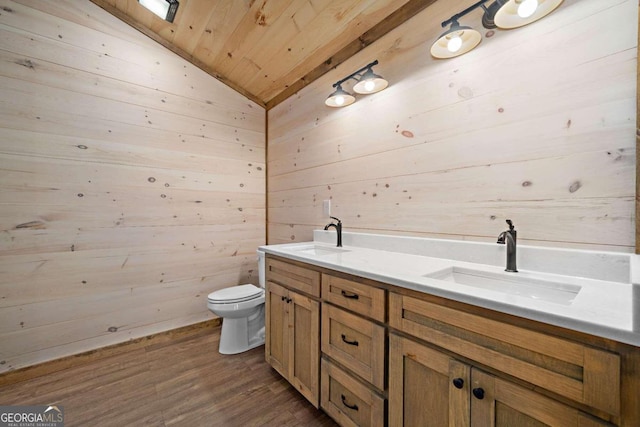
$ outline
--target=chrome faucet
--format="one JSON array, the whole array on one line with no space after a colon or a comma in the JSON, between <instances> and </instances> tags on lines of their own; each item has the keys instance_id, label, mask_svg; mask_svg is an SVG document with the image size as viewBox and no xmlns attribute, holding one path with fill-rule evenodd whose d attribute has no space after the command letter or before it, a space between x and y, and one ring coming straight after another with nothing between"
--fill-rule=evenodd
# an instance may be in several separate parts
<instances>
[{"instance_id":1,"label":"chrome faucet","mask_svg":"<svg viewBox=\"0 0 640 427\"><path fill-rule=\"evenodd\" d=\"M505 271L510 272L518 272L516 264L516 256L517 232L511 220L507 218L506 222L509 226L509 229L500 233L497 242L499 244L507 244L506 253L506 266Z\"/></svg>"},{"instance_id":2,"label":"chrome faucet","mask_svg":"<svg viewBox=\"0 0 640 427\"><path fill-rule=\"evenodd\" d=\"M337 223L332 222L328 224L324 227L324 230L328 230L330 227L334 227L336 229L337 235L337 247L342 247L342 224L341 220L335 217L331 216L330 218L337 221Z\"/></svg>"}]
</instances>

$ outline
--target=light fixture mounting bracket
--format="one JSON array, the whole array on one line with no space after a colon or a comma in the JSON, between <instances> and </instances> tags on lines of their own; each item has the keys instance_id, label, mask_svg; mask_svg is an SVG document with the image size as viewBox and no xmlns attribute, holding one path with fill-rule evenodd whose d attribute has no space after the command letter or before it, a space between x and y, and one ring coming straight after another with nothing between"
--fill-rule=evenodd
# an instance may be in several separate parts
<instances>
[{"instance_id":1,"label":"light fixture mounting bracket","mask_svg":"<svg viewBox=\"0 0 640 427\"><path fill-rule=\"evenodd\" d=\"M487 14L488 10L484 5L486 3L491 0L481 0L476 3L470 6L464 10L454 15L449 19L441 23L441 25L444 29L447 25L454 24L458 24L458 20L469 13L480 7L482 7Z\"/></svg>"},{"instance_id":2,"label":"light fixture mounting bracket","mask_svg":"<svg viewBox=\"0 0 640 427\"><path fill-rule=\"evenodd\" d=\"M357 81L359 81L367 70L371 69L374 66L379 64L378 60L375 60L346 77L338 81L331 86L334 88L338 88L336 87L343 85L341 84L351 79L353 79Z\"/></svg>"}]
</instances>

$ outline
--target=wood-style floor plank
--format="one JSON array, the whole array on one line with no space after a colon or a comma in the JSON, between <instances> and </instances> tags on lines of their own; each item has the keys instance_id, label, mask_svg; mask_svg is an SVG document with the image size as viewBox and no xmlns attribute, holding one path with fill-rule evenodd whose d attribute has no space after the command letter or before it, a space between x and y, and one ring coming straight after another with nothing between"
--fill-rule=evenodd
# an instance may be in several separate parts
<instances>
[{"instance_id":1,"label":"wood-style floor plank","mask_svg":"<svg viewBox=\"0 0 640 427\"><path fill-rule=\"evenodd\" d=\"M65 426L121 426L125 425L165 427L182 425L222 427L251 426L337 426L328 416L310 404L264 361L264 346L239 355L227 356L218 354L220 327L203 329L170 342L153 344L22 382L0 387L0 405L57 405L65 407Z\"/></svg>"}]
</instances>

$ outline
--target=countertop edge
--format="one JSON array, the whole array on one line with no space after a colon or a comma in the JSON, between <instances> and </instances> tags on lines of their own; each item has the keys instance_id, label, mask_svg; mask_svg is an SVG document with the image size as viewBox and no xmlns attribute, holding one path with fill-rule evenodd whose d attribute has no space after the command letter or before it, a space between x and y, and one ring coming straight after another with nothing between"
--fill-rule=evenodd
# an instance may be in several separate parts
<instances>
[{"instance_id":1,"label":"countertop edge","mask_svg":"<svg viewBox=\"0 0 640 427\"><path fill-rule=\"evenodd\" d=\"M640 347L640 335L631 330L624 330L571 318L527 308L453 291L449 291L432 287L391 276L382 275L363 270L346 267L318 258L303 256L267 245L258 248L266 253L343 273L365 278L379 282L436 296L519 317L608 339L633 346ZM317 244L319 242L305 242L300 244Z\"/></svg>"}]
</instances>

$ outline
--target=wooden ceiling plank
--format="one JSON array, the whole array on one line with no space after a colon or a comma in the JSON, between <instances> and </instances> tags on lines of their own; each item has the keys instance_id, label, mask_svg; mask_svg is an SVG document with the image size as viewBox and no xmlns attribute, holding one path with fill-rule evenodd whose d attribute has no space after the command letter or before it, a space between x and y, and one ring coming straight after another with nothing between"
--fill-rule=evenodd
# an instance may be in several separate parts
<instances>
[{"instance_id":1,"label":"wooden ceiling plank","mask_svg":"<svg viewBox=\"0 0 640 427\"><path fill-rule=\"evenodd\" d=\"M282 60L274 61L280 51L282 46L286 46L289 41L300 36L303 27L297 24L295 17L301 12L305 17L300 17L299 21L303 23L308 20L313 20L316 13L307 0L294 0L291 5L267 30L265 34L258 43L256 43L250 51L245 54L245 60L258 68L252 69L240 68L241 62L229 72L237 78L236 82L241 86L247 88L248 83L257 79L259 81L258 86L270 85L282 72L277 71L274 76L268 74L263 71L264 67L271 62L278 63ZM293 52L287 52L283 54L293 55Z\"/></svg>"},{"instance_id":2,"label":"wooden ceiling plank","mask_svg":"<svg viewBox=\"0 0 640 427\"><path fill-rule=\"evenodd\" d=\"M301 31L317 16L318 12L309 1L305 1L303 5L296 12L291 18L294 22L299 31Z\"/></svg>"},{"instance_id":3,"label":"wooden ceiling plank","mask_svg":"<svg viewBox=\"0 0 640 427\"><path fill-rule=\"evenodd\" d=\"M276 53L280 54L286 49L299 53L305 53L306 56L314 55L322 46L333 45L338 40L345 37L351 40L354 38L346 36L350 31L351 26L361 26L360 18L366 9L366 2L347 2L343 0L335 0L331 5L316 16L306 27L304 32L301 32L300 36L290 40L284 45L280 47L281 52ZM289 64L299 63L299 58L304 55L291 55L286 58ZM407 0L386 0L387 4L398 1L401 2ZM357 37L362 31L356 31L354 37Z\"/></svg>"},{"instance_id":4,"label":"wooden ceiling plank","mask_svg":"<svg viewBox=\"0 0 640 427\"><path fill-rule=\"evenodd\" d=\"M273 44L262 50L258 50L252 58L257 64L262 65L261 73L249 76L245 75L242 86L255 93L261 92L270 94L285 89L287 83L291 83L304 74L303 72L288 82L283 82L282 77L290 74L291 64L303 63L309 60L323 43L332 44L332 37L338 37L346 32L350 23L350 19L335 20L335 16L342 16L346 15L357 16L357 12L348 13L353 9L354 3L333 0L327 4L327 9L316 12L316 16L311 19L305 26L303 30L299 30L296 25L296 32L288 39ZM329 56L338 48L332 47ZM290 19L288 25L296 24ZM278 61L273 61L273 58L278 58ZM308 69L313 69L314 65Z\"/></svg>"},{"instance_id":5,"label":"wooden ceiling plank","mask_svg":"<svg viewBox=\"0 0 640 427\"><path fill-rule=\"evenodd\" d=\"M193 54L200 39L200 35L204 33L205 29L213 14L217 13L221 1L210 0L206 2L192 0L184 5L181 3L179 7L183 8L179 24L176 29L173 41L177 46L188 53Z\"/></svg>"},{"instance_id":6,"label":"wooden ceiling plank","mask_svg":"<svg viewBox=\"0 0 640 427\"><path fill-rule=\"evenodd\" d=\"M234 1L220 0L216 5L216 12L211 15L209 20L197 41L197 45L194 51L194 56L210 66L221 51L225 42L234 29L237 27L249 10L249 4L244 1Z\"/></svg>"},{"instance_id":7,"label":"wooden ceiling plank","mask_svg":"<svg viewBox=\"0 0 640 427\"><path fill-rule=\"evenodd\" d=\"M263 67L270 62L273 62L274 56L279 50L284 49L288 46L290 41L298 38L308 30L308 24L317 18L319 12L312 8L307 0L294 0L289 8L270 26L268 34L246 54L257 64Z\"/></svg>"},{"instance_id":8,"label":"wooden ceiling plank","mask_svg":"<svg viewBox=\"0 0 640 427\"><path fill-rule=\"evenodd\" d=\"M397 10L388 17L353 41L301 78L284 90L273 97L266 101L266 105L267 111L285 100L303 88L363 49L425 9L437 0L410 0L404 6Z\"/></svg>"},{"instance_id":9,"label":"wooden ceiling plank","mask_svg":"<svg viewBox=\"0 0 640 427\"><path fill-rule=\"evenodd\" d=\"M297 29L285 39L283 34L278 37L279 42L267 46L263 49L256 49L250 53L253 60L264 67L287 69L290 63L297 63L312 54L319 46L338 34L342 34L347 28L350 20L335 20L334 16L344 14L352 8L353 2L334 0L330 7L317 13L301 30L289 16L284 16L277 22L278 26L283 25L293 26ZM274 76L282 75L281 72L271 71ZM274 56L281 59L277 62L273 60ZM328 33L333 37L325 37Z\"/></svg>"},{"instance_id":10,"label":"wooden ceiling plank","mask_svg":"<svg viewBox=\"0 0 640 427\"><path fill-rule=\"evenodd\" d=\"M309 0L310 3L313 8L318 12L324 9L329 6L330 3L331 5L332 0Z\"/></svg>"},{"instance_id":11,"label":"wooden ceiling plank","mask_svg":"<svg viewBox=\"0 0 640 427\"><path fill-rule=\"evenodd\" d=\"M272 74L281 76L270 86L261 88L248 84L242 86L263 99L269 99L297 80L301 75L305 75L321 64L326 58L330 57L356 39L363 33L383 21L386 17L405 4L408 0L388 0L384 3L380 2L371 3L359 2L351 8L341 8L335 3L313 22L301 37L291 41L290 48L295 55L287 55L286 51L280 51L274 55L279 58L284 58L277 64L271 63L263 68L265 74ZM273 68L280 67L284 72L274 73Z\"/></svg>"},{"instance_id":12,"label":"wooden ceiling plank","mask_svg":"<svg viewBox=\"0 0 640 427\"><path fill-rule=\"evenodd\" d=\"M245 57L246 53L250 51L254 45L264 38L269 26L289 7L293 0L281 0L273 2L269 2L265 0L255 2L250 10L226 40L222 50L210 65L221 74L228 76L240 60Z\"/></svg>"}]
</instances>

